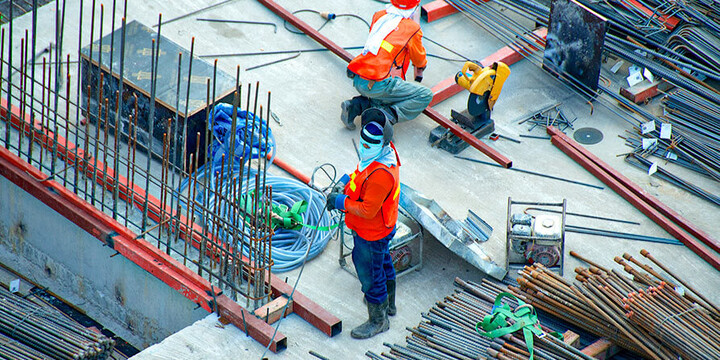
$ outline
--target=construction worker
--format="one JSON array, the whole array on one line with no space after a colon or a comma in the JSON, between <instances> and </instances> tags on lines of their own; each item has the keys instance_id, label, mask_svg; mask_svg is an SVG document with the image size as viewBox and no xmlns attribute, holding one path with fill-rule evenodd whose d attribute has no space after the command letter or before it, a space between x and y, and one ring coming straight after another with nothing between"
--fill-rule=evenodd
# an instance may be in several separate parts
<instances>
[{"instance_id":1,"label":"construction worker","mask_svg":"<svg viewBox=\"0 0 720 360\"><path fill-rule=\"evenodd\" d=\"M388 315L395 315L397 311L395 304L395 272L389 250L389 242L395 236L400 191L399 172L399 158L391 141L393 132L392 125L383 115L375 112L375 117L363 116L363 124L361 132L360 160L355 171L349 175L344 175L327 198L327 209L338 209L345 212L345 224L352 232L354 240L352 258L366 301L369 319L351 331L352 338L365 339L389 329Z\"/></svg>"},{"instance_id":2,"label":"construction worker","mask_svg":"<svg viewBox=\"0 0 720 360\"><path fill-rule=\"evenodd\" d=\"M351 130L355 129L354 119L368 109L382 114L393 124L414 119L428 106L433 96L432 91L427 87L420 85L427 62L425 49L422 43L422 33L419 23L412 18L419 19L419 0L392 0L385 10L376 12L373 16L370 32L362 52L348 64L347 71L348 76L353 79L353 85L361 95L345 101L341 105L342 110L341 119L344 125ZM415 82L405 81L405 75L411 61L413 63Z\"/></svg>"}]
</instances>

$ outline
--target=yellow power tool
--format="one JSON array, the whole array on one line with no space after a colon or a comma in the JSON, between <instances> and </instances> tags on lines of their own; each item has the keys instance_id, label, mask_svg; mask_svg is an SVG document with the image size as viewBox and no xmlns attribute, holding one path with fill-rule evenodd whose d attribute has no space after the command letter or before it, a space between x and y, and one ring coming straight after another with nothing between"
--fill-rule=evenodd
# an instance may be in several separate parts
<instances>
[{"instance_id":1,"label":"yellow power tool","mask_svg":"<svg viewBox=\"0 0 720 360\"><path fill-rule=\"evenodd\" d=\"M470 92L466 111L460 112L451 110L451 119L468 132L479 138L494 132L494 123L491 117L491 112L499 96L505 81L510 73L509 67L501 62L496 62L489 66L484 67L472 62L466 62L461 71L456 74L455 79L456 83ZM439 126L431 131L429 140L432 145L437 146L453 154L457 154L468 146L466 142L452 134L449 130Z\"/></svg>"},{"instance_id":2,"label":"yellow power tool","mask_svg":"<svg viewBox=\"0 0 720 360\"><path fill-rule=\"evenodd\" d=\"M455 79L456 83L467 90L471 93L468 100L468 113L474 117L481 117L480 121L485 121L490 119L490 114L499 96L505 81L510 74L510 70L508 66L501 62L496 62L489 66L483 68L479 65L472 62L466 62L461 71L456 74Z\"/></svg>"}]
</instances>

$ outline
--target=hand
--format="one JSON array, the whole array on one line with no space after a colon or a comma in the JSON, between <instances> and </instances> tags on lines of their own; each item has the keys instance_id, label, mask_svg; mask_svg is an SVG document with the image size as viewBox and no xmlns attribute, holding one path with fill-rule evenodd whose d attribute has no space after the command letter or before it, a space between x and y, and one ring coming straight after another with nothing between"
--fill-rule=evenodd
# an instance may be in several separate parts
<instances>
[{"instance_id":1,"label":"hand","mask_svg":"<svg viewBox=\"0 0 720 360\"><path fill-rule=\"evenodd\" d=\"M416 67L414 67L414 71L415 81L418 82L422 82L423 78L423 74L426 67L420 67L422 68Z\"/></svg>"},{"instance_id":2,"label":"hand","mask_svg":"<svg viewBox=\"0 0 720 360\"><path fill-rule=\"evenodd\" d=\"M327 196L326 203L326 207L328 211L330 211L336 209L335 203L337 198L337 197L342 193L333 191Z\"/></svg>"}]
</instances>

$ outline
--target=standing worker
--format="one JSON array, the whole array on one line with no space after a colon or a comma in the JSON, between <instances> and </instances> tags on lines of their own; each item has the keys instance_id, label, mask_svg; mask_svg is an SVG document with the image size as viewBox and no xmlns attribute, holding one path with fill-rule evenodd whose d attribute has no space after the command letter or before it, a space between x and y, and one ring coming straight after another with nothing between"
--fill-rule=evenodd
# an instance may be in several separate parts
<instances>
[{"instance_id":1,"label":"standing worker","mask_svg":"<svg viewBox=\"0 0 720 360\"><path fill-rule=\"evenodd\" d=\"M397 311L395 304L395 271L389 251L389 242L395 236L400 193L399 170L399 158L391 141L393 132L392 124L377 112L377 117L368 116L363 118L359 153L361 158L353 174L343 176L327 198L327 209L336 209L346 212L345 223L352 232L354 240L352 258L366 300L369 317L368 321L353 329L351 333L352 338L365 339L389 329L388 315L395 315Z\"/></svg>"},{"instance_id":2,"label":"standing worker","mask_svg":"<svg viewBox=\"0 0 720 360\"><path fill-rule=\"evenodd\" d=\"M342 110L341 119L344 125L351 130L355 129L354 119L367 111L372 113L371 117L383 116L393 124L414 119L428 106L433 97L432 90L419 84L422 80L424 71L427 65L426 51L422 43L422 33L419 23L412 19L419 14L419 0L392 0L386 9L374 14L369 35L362 52L350 62L347 68L347 75L353 79L353 85L360 95L345 101L341 105ZM405 81L405 76L411 60L414 68L414 78L417 83Z\"/></svg>"}]
</instances>

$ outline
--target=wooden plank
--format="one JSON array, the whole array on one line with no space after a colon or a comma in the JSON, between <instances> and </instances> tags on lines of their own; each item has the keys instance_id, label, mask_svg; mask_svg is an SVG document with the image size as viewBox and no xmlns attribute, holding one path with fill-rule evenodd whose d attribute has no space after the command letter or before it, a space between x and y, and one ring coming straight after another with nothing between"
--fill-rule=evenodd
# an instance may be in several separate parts
<instances>
[{"instance_id":1,"label":"wooden plank","mask_svg":"<svg viewBox=\"0 0 720 360\"><path fill-rule=\"evenodd\" d=\"M675 86L661 79L653 82L652 83L644 81L629 88L623 87L619 90L621 95L631 101L637 104L643 103L656 96L674 87Z\"/></svg>"},{"instance_id":2,"label":"wooden plank","mask_svg":"<svg viewBox=\"0 0 720 360\"><path fill-rule=\"evenodd\" d=\"M570 330L567 330L563 335L563 341L567 344L573 347L578 347L580 339L580 335Z\"/></svg>"},{"instance_id":3,"label":"wooden plank","mask_svg":"<svg viewBox=\"0 0 720 360\"><path fill-rule=\"evenodd\" d=\"M609 339L602 338L589 345L581 350L582 353L595 358L599 360L603 360L608 359L619 352L620 349L613 343Z\"/></svg>"},{"instance_id":4,"label":"wooden plank","mask_svg":"<svg viewBox=\"0 0 720 360\"><path fill-rule=\"evenodd\" d=\"M293 312L293 302L287 303L289 302L288 298L284 296L280 296L259 308L254 311L254 314L258 317L262 319L269 324L273 324L281 318L287 316ZM283 309L286 311L283 314Z\"/></svg>"}]
</instances>

